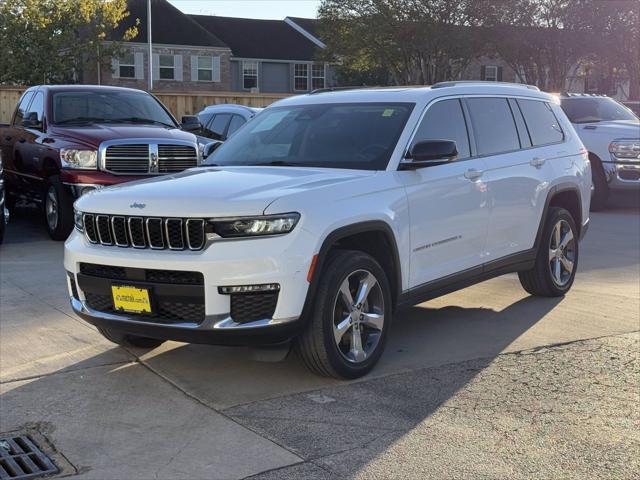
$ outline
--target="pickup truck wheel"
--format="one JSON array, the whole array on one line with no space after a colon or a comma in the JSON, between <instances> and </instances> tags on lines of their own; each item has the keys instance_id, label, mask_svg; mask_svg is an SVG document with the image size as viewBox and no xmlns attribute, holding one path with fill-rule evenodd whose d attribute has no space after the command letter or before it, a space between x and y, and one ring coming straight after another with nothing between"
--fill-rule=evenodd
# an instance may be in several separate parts
<instances>
[{"instance_id":1,"label":"pickup truck wheel","mask_svg":"<svg viewBox=\"0 0 640 480\"><path fill-rule=\"evenodd\" d=\"M551 207L545 223L541 244L538 251L534 268L528 271L518 273L521 284L526 291L533 295L549 297L556 297L561 296L568 292L574 281L578 263L579 246L577 229L573 218L567 210L557 207Z\"/></svg>"},{"instance_id":2,"label":"pickup truck wheel","mask_svg":"<svg viewBox=\"0 0 640 480\"><path fill-rule=\"evenodd\" d=\"M116 330L103 327L97 327L98 331L108 340L119 345L127 347L131 347L152 349L161 345L165 341L156 339L125 334Z\"/></svg>"},{"instance_id":3,"label":"pickup truck wheel","mask_svg":"<svg viewBox=\"0 0 640 480\"><path fill-rule=\"evenodd\" d=\"M73 198L61 182L58 176L53 176L48 179L45 187L43 204L47 229L52 239L57 240L65 240L69 235L73 228Z\"/></svg>"},{"instance_id":4,"label":"pickup truck wheel","mask_svg":"<svg viewBox=\"0 0 640 480\"><path fill-rule=\"evenodd\" d=\"M599 162L592 162L592 179L594 190L591 199L590 211L601 211L606 207L609 195L609 189L603 169Z\"/></svg>"},{"instance_id":5,"label":"pickup truck wheel","mask_svg":"<svg viewBox=\"0 0 640 480\"><path fill-rule=\"evenodd\" d=\"M376 260L363 252L344 250L331 254L320 277L313 310L305 330L296 340L296 349L308 368L319 375L349 379L361 377L370 371L377 362L383 352L392 315L392 303L390 286L384 271Z\"/></svg>"}]
</instances>

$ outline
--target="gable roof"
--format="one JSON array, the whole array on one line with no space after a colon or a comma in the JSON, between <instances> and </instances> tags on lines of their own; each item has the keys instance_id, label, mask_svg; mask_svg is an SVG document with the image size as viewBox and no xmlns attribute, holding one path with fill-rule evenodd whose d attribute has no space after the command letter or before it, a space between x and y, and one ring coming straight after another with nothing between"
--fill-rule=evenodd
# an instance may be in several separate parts
<instances>
[{"instance_id":1,"label":"gable roof","mask_svg":"<svg viewBox=\"0 0 640 480\"><path fill-rule=\"evenodd\" d=\"M297 17L286 17L311 34L311 35L316 36L317 30L318 21L317 19Z\"/></svg>"},{"instance_id":2,"label":"gable roof","mask_svg":"<svg viewBox=\"0 0 640 480\"><path fill-rule=\"evenodd\" d=\"M189 17L227 44L235 57L265 59L291 60L314 61L317 45L282 20L264 20L201 15L189 15Z\"/></svg>"},{"instance_id":3,"label":"gable roof","mask_svg":"<svg viewBox=\"0 0 640 480\"><path fill-rule=\"evenodd\" d=\"M152 22L152 40L154 44L214 47L229 47L216 36L202 27L192 19L165 0L151 0ZM127 8L130 13L113 32L109 37L111 40L121 39L125 31L136 24L139 19L137 27L138 35L130 41L147 43L147 0L127 0Z\"/></svg>"}]
</instances>

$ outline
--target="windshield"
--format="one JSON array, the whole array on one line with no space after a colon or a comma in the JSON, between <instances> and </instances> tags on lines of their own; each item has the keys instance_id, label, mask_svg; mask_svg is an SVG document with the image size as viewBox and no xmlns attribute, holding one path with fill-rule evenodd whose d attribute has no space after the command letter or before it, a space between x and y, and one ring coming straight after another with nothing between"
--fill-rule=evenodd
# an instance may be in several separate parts
<instances>
[{"instance_id":1,"label":"windshield","mask_svg":"<svg viewBox=\"0 0 640 480\"><path fill-rule=\"evenodd\" d=\"M604 121L625 120L639 120L629 109L610 98L606 97L600 97L588 98L582 97L580 98L574 98L562 99L561 106L565 113L572 123L587 123Z\"/></svg>"},{"instance_id":2,"label":"windshield","mask_svg":"<svg viewBox=\"0 0 640 480\"><path fill-rule=\"evenodd\" d=\"M155 98L143 92L121 91L110 90L112 91L70 91L53 93L53 124L91 123L133 123L166 125L176 129L176 124L172 118Z\"/></svg>"},{"instance_id":3,"label":"windshield","mask_svg":"<svg viewBox=\"0 0 640 480\"><path fill-rule=\"evenodd\" d=\"M268 108L249 122L217 150L207 158L204 165L262 165L320 167L369 170L381 170L385 169L414 104L404 103L382 104L376 103L361 103L357 104L323 104Z\"/></svg>"}]
</instances>

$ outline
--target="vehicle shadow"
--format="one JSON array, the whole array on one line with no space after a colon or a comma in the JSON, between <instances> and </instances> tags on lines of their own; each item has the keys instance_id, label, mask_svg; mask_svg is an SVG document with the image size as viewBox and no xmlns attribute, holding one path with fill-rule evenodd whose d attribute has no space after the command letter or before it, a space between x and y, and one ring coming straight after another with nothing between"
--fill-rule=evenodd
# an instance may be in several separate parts
<instances>
[{"instance_id":1,"label":"vehicle shadow","mask_svg":"<svg viewBox=\"0 0 640 480\"><path fill-rule=\"evenodd\" d=\"M139 440L145 444L145 451L162 451L174 437L166 433L179 428L179 436L188 442L190 433L176 425L168 395L188 396L288 448L304 458L316 458L359 447L343 476L351 476L431 415L454 394L464 388L496 357L555 308L561 300L525 297L498 311L486 308L432 307L425 304L398 313L383 359L372 375L354 382L342 382L318 377L306 371L294 354L281 363L260 363L250 360L243 349L172 343L150 352L130 350L147 369L141 369L146 376L142 379L139 363L98 367L100 355L64 368L51 375L23 382L10 383L0 397L0 431L27 422L46 425L55 444L74 446L78 437L100 451L96 458L109 457L110 443L124 439L133 446ZM123 466L129 478L136 478L142 463L150 461L146 453L127 457ZM184 450L195 449L203 441L212 443L229 441L213 429ZM478 358L473 368L465 368L452 375L445 365ZM207 457L202 457L203 465L180 465L181 472L206 467ZM149 369L163 379L159 382L151 382ZM328 425L341 425L340 435ZM179 390L166 391L167 382Z\"/></svg>"}]
</instances>

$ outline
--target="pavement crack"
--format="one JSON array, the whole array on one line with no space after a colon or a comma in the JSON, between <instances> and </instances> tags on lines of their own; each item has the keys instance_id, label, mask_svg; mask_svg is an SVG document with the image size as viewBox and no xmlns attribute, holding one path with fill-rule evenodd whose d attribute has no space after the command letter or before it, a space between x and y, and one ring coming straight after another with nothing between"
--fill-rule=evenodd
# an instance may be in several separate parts
<instances>
[{"instance_id":1,"label":"pavement crack","mask_svg":"<svg viewBox=\"0 0 640 480\"><path fill-rule=\"evenodd\" d=\"M113 362L74 368L75 367L69 367L59 370L52 372L41 374L0 381L0 385L10 384L17 382L32 380L49 377L51 376L82 371L96 368L114 366L121 366L134 363L133 361L119 361L117 362Z\"/></svg>"}]
</instances>

